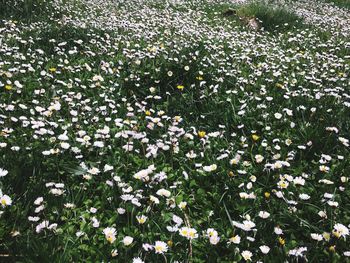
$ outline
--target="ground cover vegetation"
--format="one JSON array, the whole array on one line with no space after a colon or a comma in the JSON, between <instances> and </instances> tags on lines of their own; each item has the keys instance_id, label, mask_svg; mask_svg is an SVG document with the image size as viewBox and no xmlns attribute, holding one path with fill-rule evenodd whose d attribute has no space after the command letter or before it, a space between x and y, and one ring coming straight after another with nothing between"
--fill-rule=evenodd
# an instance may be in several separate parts
<instances>
[{"instance_id":1,"label":"ground cover vegetation","mask_svg":"<svg viewBox=\"0 0 350 263\"><path fill-rule=\"evenodd\" d=\"M345 1L292 0L288 1L198 0L53 0L22 0L8 1L0 0L0 262L338 262L349 262L350 193L349 189L350 103L350 12ZM258 28L250 27L251 21L258 23Z\"/></svg>"}]
</instances>

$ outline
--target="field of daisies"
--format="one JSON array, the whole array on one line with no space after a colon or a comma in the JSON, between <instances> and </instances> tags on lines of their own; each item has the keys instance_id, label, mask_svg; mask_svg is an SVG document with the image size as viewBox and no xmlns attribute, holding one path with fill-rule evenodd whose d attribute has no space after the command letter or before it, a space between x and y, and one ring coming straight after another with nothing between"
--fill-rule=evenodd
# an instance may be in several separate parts
<instances>
[{"instance_id":1,"label":"field of daisies","mask_svg":"<svg viewBox=\"0 0 350 263\"><path fill-rule=\"evenodd\" d=\"M239 262L350 262L350 6L347 0L112 0L0 0L0 262L128 262L132 263Z\"/></svg>"}]
</instances>

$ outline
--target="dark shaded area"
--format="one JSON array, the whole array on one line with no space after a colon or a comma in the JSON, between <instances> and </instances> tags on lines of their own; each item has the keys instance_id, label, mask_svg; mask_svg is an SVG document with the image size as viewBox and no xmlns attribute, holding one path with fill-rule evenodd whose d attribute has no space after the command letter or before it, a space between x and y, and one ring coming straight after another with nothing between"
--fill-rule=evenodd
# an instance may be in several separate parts
<instances>
[{"instance_id":1,"label":"dark shaded area","mask_svg":"<svg viewBox=\"0 0 350 263\"><path fill-rule=\"evenodd\" d=\"M4 19L8 20L9 19L18 20L28 22L38 21L38 20L49 17L56 18L60 17L60 13L54 8L51 1L39 0L0 0L0 20Z\"/></svg>"}]
</instances>

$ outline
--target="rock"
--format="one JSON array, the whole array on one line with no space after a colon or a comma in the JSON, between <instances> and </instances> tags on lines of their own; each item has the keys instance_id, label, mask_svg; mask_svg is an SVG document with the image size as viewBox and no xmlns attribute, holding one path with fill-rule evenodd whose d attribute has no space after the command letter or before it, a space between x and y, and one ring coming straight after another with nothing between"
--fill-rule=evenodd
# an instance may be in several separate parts
<instances>
[{"instance_id":1,"label":"rock","mask_svg":"<svg viewBox=\"0 0 350 263\"><path fill-rule=\"evenodd\" d=\"M259 22L258 22L256 18L252 17L254 18L249 18L248 22L247 24L249 28L256 31L260 29L260 27L261 27Z\"/></svg>"}]
</instances>

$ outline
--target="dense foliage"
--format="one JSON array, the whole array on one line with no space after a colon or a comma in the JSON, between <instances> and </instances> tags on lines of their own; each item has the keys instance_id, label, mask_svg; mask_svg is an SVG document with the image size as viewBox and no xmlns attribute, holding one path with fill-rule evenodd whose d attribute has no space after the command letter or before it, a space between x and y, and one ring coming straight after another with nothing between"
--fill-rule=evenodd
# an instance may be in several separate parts
<instances>
[{"instance_id":1,"label":"dense foliage","mask_svg":"<svg viewBox=\"0 0 350 263\"><path fill-rule=\"evenodd\" d=\"M282 262L349 262L350 193L349 189L350 103L350 10L326 2L310 0L287 1L201 0L54 0L15 0L13 6L0 0L0 208L0 261L25 262ZM254 31L242 20L258 18L264 28Z\"/></svg>"}]
</instances>

